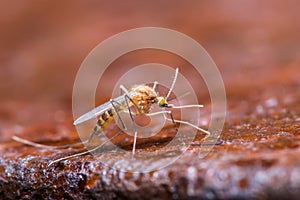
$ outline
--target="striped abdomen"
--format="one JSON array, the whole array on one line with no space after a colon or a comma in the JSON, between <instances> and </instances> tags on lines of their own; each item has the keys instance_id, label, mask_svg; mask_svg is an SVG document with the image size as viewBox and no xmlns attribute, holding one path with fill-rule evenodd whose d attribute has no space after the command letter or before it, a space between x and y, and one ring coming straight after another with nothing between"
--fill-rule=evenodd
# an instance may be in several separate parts
<instances>
[{"instance_id":1,"label":"striped abdomen","mask_svg":"<svg viewBox=\"0 0 300 200\"><path fill-rule=\"evenodd\" d=\"M96 125L94 129L94 133L98 134L102 132L105 128L114 118L113 119L113 114L112 109L110 109L106 111L101 115L100 115Z\"/></svg>"}]
</instances>

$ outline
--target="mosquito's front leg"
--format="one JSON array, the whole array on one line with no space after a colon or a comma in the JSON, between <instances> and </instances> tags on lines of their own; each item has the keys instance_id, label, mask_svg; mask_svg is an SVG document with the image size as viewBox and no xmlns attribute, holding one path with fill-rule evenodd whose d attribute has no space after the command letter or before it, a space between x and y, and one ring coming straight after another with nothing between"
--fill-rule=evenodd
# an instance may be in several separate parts
<instances>
[{"instance_id":1,"label":"mosquito's front leg","mask_svg":"<svg viewBox=\"0 0 300 200\"><path fill-rule=\"evenodd\" d=\"M176 122L173 117L172 111L168 110L162 110L157 112L151 113L146 114L146 116L153 116L161 114L163 114L165 119L168 120L170 120L173 124L177 134L179 134L180 137L183 142L183 137L179 131L178 132L178 127L177 127L175 122ZM169 114L171 118L172 119L168 119L165 115L165 114Z\"/></svg>"},{"instance_id":2,"label":"mosquito's front leg","mask_svg":"<svg viewBox=\"0 0 300 200\"><path fill-rule=\"evenodd\" d=\"M107 140L103 142L103 143L92 149L79 153L68 156L63 157L52 161L47 165L49 166L60 161L66 160L67 159L76 157L88 154L89 153L95 152L96 151L106 144L108 142L112 140L119 135L120 135L121 131L120 131L113 136Z\"/></svg>"},{"instance_id":3,"label":"mosquito's front leg","mask_svg":"<svg viewBox=\"0 0 300 200\"><path fill-rule=\"evenodd\" d=\"M175 120L173 118L173 120L171 119L166 118L167 120L172 121L174 120L174 121L178 123L185 124L190 126L198 130L207 134L205 138L208 138L206 137L210 136L211 133L210 132L199 127L189 122L180 120Z\"/></svg>"},{"instance_id":4,"label":"mosquito's front leg","mask_svg":"<svg viewBox=\"0 0 300 200\"><path fill-rule=\"evenodd\" d=\"M186 105L176 106L172 104L168 104L168 107L176 109L189 108L202 108L205 106L197 104L191 105Z\"/></svg>"},{"instance_id":5,"label":"mosquito's front leg","mask_svg":"<svg viewBox=\"0 0 300 200\"><path fill-rule=\"evenodd\" d=\"M169 114L171 118L172 119L165 117L165 119L172 122L176 127L176 123L178 123L185 124L194 128L200 131L205 133L206 134L205 138L209 137L210 136L210 132L199 127L189 122L181 120L177 120L173 118L172 112L169 110L164 110L160 111L152 113L148 113L147 116L154 116L160 114ZM193 106L192 104L191 106Z\"/></svg>"}]
</instances>

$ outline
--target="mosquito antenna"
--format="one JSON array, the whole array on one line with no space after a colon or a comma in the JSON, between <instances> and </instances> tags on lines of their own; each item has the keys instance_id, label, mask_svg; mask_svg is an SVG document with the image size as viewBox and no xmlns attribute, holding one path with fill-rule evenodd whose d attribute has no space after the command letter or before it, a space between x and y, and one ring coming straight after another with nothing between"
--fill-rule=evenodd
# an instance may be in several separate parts
<instances>
[{"instance_id":1,"label":"mosquito antenna","mask_svg":"<svg viewBox=\"0 0 300 200\"><path fill-rule=\"evenodd\" d=\"M174 78L169 91L165 99L167 100L171 93L174 88L178 75L178 73L179 69L177 67L175 73Z\"/></svg>"}]
</instances>

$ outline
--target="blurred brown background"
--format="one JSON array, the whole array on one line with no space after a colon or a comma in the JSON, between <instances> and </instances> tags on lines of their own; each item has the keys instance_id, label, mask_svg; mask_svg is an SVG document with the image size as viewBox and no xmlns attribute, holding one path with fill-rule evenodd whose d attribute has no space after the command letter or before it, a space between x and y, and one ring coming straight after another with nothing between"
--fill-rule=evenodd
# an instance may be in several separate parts
<instances>
[{"instance_id":1,"label":"blurred brown background","mask_svg":"<svg viewBox=\"0 0 300 200\"><path fill-rule=\"evenodd\" d=\"M59 122L67 120L71 121L71 106L72 88L76 73L82 61L95 46L105 39L122 31L137 27L150 26L164 27L179 31L195 39L205 48L215 61L223 76L228 96L229 111L242 108L249 100L258 98L265 99L286 95L285 90L293 85L292 91L299 90L299 81L300 45L299 4L298 0L280 1L236 1L232 2L210 1L114 1L33 1L1 1L0 9L0 134L6 139L13 133L18 131L18 127L33 124ZM149 62L160 62L165 64L174 65L180 64L174 55L159 56L159 52L146 52L116 61L114 70L124 66L131 67L138 63ZM101 94L102 99L109 97L109 88ZM207 103L208 95L202 95L203 101ZM108 85L111 77L107 77L106 81ZM237 112L242 115L242 111Z\"/></svg>"}]
</instances>

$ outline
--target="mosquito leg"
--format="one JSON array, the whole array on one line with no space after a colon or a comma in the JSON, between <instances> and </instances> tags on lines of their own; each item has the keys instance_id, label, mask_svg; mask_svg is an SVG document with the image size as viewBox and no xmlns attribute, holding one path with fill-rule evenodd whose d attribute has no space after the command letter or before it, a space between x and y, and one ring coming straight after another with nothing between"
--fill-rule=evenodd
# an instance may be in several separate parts
<instances>
[{"instance_id":1,"label":"mosquito leg","mask_svg":"<svg viewBox=\"0 0 300 200\"><path fill-rule=\"evenodd\" d=\"M191 105L176 106L172 105L174 104L170 104L169 103L168 108L174 108L178 109L185 108L202 108L205 106L197 104Z\"/></svg>"},{"instance_id":2,"label":"mosquito leg","mask_svg":"<svg viewBox=\"0 0 300 200\"><path fill-rule=\"evenodd\" d=\"M205 133L207 135L201 140L204 140L210 136L211 134L210 132L199 127L189 122L180 120L168 119L167 117L167 120L172 121L174 121L178 123L185 124L194 128L200 131ZM192 146L194 143L191 143ZM198 145L193 145L196 146Z\"/></svg>"},{"instance_id":3,"label":"mosquito leg","mask_svg":"<svg viewBox=\"0 0 300 200\"><path fill-rule=\"evenodd\" d=\"M150 113L144 114L149 117L161 114L166 114L170 112L171 111L165 110L161 110L163 111L152 112L154 113Z\"/></svg>"},{"instance_id":4,"label":"mosquito leg","mask_svg":"<svg viewBox=\"0 0 300 200\"><path fill-rule=\"evenodd\" d=\"M92 152L96 151L106 144L108 142L112 140L119 135L120 135L121 131L119 131L119 132L115 134L115 135L104 142L98 146L90 150L75 154L68 156L63 157L52 161L47 165L50 166L53 164L67 159L76 157L88 154L88 153L92 153Z\"/></svg>"},{"instance_id":5,"label":"mosquito leg","mask_svg":"<svg viewBox=\"0 0 300 200\"><path fill-rule=\"evenodd\" d=\"M41 144L30 141L19 137L15 135L11 137L13 138L12 139L20 143L21 143L35 147L39 148L52 149L58 148L56 146L46 145Z\"/></svg>"},{"instance_id":6,"label":"mosquito leg","mask_svg":"<svg viewBox=\"0 0 300 200\"><path fill-rule=\"evenodd\" d=\"M71 144L63 145L54 146L52 145L46 145L34 142L31 141L17 136L16 135L12 136L12 139L20 143L22 143L26 145L29 145L37 148L52 149L63 149L75 147L81 145L83 145L89 143L93 139L95 135L99 135L99 129L95 129L97 128L97 125L94 129L93 133L90 135L88 139L83 141ZM113 129L117 126L115 125L114 125Z\"/></svg>"},{"instance_id":7,"label":"mosquito leg","mask_svg":"<svg viewBox=\"0 0 300 200\"><path fill-rule=\"evenodd\" d=\"M88 141L86 141L80 142L72 144L66 145L61 145L57 146L47 145L37 143L27 140L23 138L17 137L19 136L14 135L13 137L12 135L12 139L18 142L28 145L38 148L53 149L59 149L68 148L80 145L82 145Z\"/></svg>"},{"instance_id":8,"label":"mosquito leg","mask_svg":"<svg viewBox=\"0 0 300 200\"><path fill-rule=\"evenodd\" d=\"M129 92L124 85L120 85L121 94L125 93L125 94L130 101L135 107L138 111L140 113L141 113L139 108L136 104L128 95Z\"/></svg>"},{"instance_id":9,"label":"mosquito leg","mask_svg":"<svg viewBox=\"0 0 300 200\"><path fill-rule=\"evenodd\" d=\"M139 113L140 111L140 110L138 106L136 104L128 95L129 92L124 85L120 85L120 93L122 96L124 92L125 94L125 98L126 96L135 107L138 111ZM128 102L127 105L128 107Z\"/></svg>"},{"instance_id":10,"label":"mosquito leg","mask_svg":"<svg viewBox=\"0 0 300 200\"><path fill-rule=\"evenodd\" d=\"M110 103L112 104L114 110L118 117L118 120L121 121L123 129L126 129L126 127L123 121L120 116L118 109L118 106L121 106L121 104L112 99L110 99Z\"/></svg>"},{"instance_id":11,"label":"mosquito leg","mask_svg":"<svg viewBox=\"0 0 300 200\"><path fill-rule=\"evenodd\" d=\"M98 124L99 124L99 120L98 119L97 124L94 128L94 129L92 133L87 140L82 141L81 143L76 143L79 144L87 144L91 142L95 136L99 136L102 131ZM107 131L109 132L115 128L116 127L116 123L110 130ZM64 145L67 147L73 147L71 146L75 145L77 144L72 144L70 145Z\"/></svg>"},{"instance_id":12,"label":"mosquito leg","mask_svg":"<svg viewBox=\"0 0 300 200\"><path fill-rule=\"evenodd\" d=\"M170 120L180 123L188 125L202 132L206 133L206 135L204 139L205 139L210 136L210 132L203 129L189 122L180 120L168 119L166 120L172 121ZM170 104L169 103L169 107L172 108L176 109L189 108L201 108L205 106L197 104L177 106Z\"/></svg>"},{"instance_id":13,"label":"mosquito leg","mask_svg":"<svg viewBox=\"0 0 300 200\"><path fill-rule=\"evenodd\" d=\"M131 111L128 101L128 100L132 101L132 100L126 93L125 96L125 102L126 102L129 113L131 119L132 125L134 129L134 139L132 153L132 158L134 157L136 145L137 137L137 133L136 126L135 126L133 117Z\"/></svg>"},{"instance_id":14,"label":"mosquito leg","mask_svg":"<svg viewBox=\"0 0 300 200\"><path fill-rule=\"evenodd\" d=\"M146 116L152 116L160 114L164 114L166 113L170 115L171 119L167 118L165 119L169 121L171 121L174 125L175 121L177 123L185 124L194 128L200 131L205 133L206 135L204 139L205 139L210 136L210 132L199 127L189 122L180 120L177 120L173 118L172 113L171 111L163 110L161 111L160 111L152 113L147 114Z\"/></svg>"},{"instance_id":15,"label":"mosquito leg","mask_svg":"<svg viewBox=\"0 0 300 200\"><path fill-rule=\"evenodd\" d=\"M176 131L176 132L179 136L181 141L184 142L182 134L180 133L176 124L176 119L175 121L172 113L170 110L163 110L161 111L160 111L152 113L146 114L146 116L153 116L161 114L165 114L169 114L171 119L169 119L164 115L165 119L171 121L174 126L174 128Z\"/></svg>"},{"instance_id":16,"label":"mosquito leg","mask_svg":"<svg viewBox=\"0 0 300 200\"><path fill-rule=\"evenodd\" d=\"M96 126L94 128L92 133L86 141L88 141L85 143L90 143L96 134L97 135L101 135L99 134L103 131L102 130L100 126L100 120L97 120Z\"/></svg>"},{"instance_id":17,"label":"mosquito leg","mask_svg":"<svg viewBox=\"0 0 300 200\"><path fill-rule=\"evenodd\" d=\"M163 110L161 111L156 112L152 113L149 113L145 115L148 116L153 116L161 114L169 114L171 118L171 120L177 133L178 133L178 129L175 122L171 111L167 110ZM165 119L167 119L169 118L166 118L164 115Z\"/></svg>"},{"instance_id":18,"label":"mosquito leg","mask_svg":"<svg viewBox=\"0 0 300 200\"><path fill-rule=\"evenodd\" d=\"M95 134L93 133L89 138L89 139L84 141L71 144L63 145L54 146L52 145L46 145L33 142L17 136L16 135L12 136L12 139L18 142L28 145L38 148L51 149L63 149L75 147L81 145L83 145L90 142L92 138Z\"/></svg>"},{"instance_id":19,"label":"mosquito leg","mask_svg":"<svg viewBox=\"0 0 300 200\"><path fill-rule=\"evenodd\" d=\"M120 96L124 94L122 93L128 93L128 91L124 85L120 85L119 89L120 87L120 94L119 92ZM116 107L114 107L115 110L118 116L117 123L120 121L121 121L123 129L126 129L125 125L121 118L119 114L116 110ZM121 104L115 101L115 104L116 102L119 106L123 106ZM111 101L113 101L112 99Z\"/></svg>"},{"instance_id":20,"label":"mosquito leg","mask_svg":"<svg viewBox=\"0 0 300 200\"><path fill-rule=\"evenodd\" d=\"M119 95L122 96L125 91L126 93L127 89L124 87L126 86L120 85L120 90ZM125 129L126 128L123 122L122 125L123 129ZM118 117L117 122L118 124L120 120L120 117Z\"/></svg>"},{"instance_id":21,"label":"mosquito leg","mask_svg":"<svg viewBox=\"0 0 300 200\"><path fill-rule=\"evenodd\" d=\"M183 141L183 137L180 132L179 132L174 119L172 112L171 111L167 113L170 115L172 123L173 123L175 129L177 134L179 134L181 141L185 142ZM166 119L168 119L167 117Z\"/></svg>"},{"instance_id":22,"label":"mosquito leg","mask_svg":"<svg viewBox=\"0 0 300 200\"><path fill-rule=\"evenodd\" d=\"M202 132L206 133L206 135L204 139L205 139L210 136L210 132L199 127L189 122L180 120L173 120L178 123L185 124L194 128ZM167 118L167 120L172 121L172 120Z\"/></svg>"},{"instance_id":23,"label":"mosquito leg","mask_svg":"<svg viewBox=\"0 0 300 200\"><path fill-rule=\"evenodd\" d=\"M172 104L167 105L172 108L178 109L187 108L202 108L205 106L197 104L193 105L186 105L176 106Z\"/></svg>"},{"instance_id":24,"label":"mosquito leg","mask_svg":"<svg viewBox=\"0 0 300 200\"><path fill-rule=\"evenodd\" d=\"M102 132L101 127L100 129L98 125L99 119L97 123L97 124L94 128L93 132L89 137L87 141L86 139L86 143L87 143L91 142L95 135L97 136L98 135L99 136ZM107 131L108 132L112 131L117 125L115 123L114 126Z\"/></svg>"}]
</instances>

